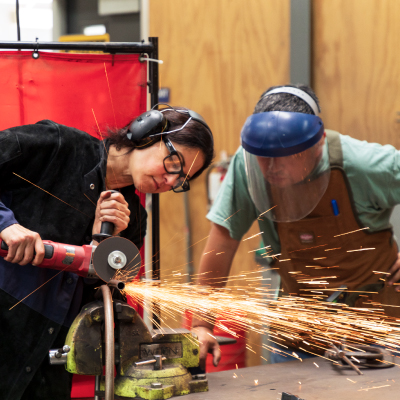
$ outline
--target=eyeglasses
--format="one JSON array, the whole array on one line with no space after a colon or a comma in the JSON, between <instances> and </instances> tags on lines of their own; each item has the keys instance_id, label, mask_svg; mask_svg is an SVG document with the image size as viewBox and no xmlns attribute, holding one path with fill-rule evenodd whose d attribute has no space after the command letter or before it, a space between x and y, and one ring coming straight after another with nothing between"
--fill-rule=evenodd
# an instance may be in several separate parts
<instances>
[{"instance_id":1,"label":"eyeglasses","mask_svg":"<svg viewBox=\"0 0 400 400\"><path fill-rule=\"evenodd\" d=\"M178 153L170 140L165 136L163 136L163 140L170 154L165 157L163 161L165 171L169 174L178 174L178 178L175 182L172 189L175 193L190 191L190 187L188 177L183 172L183 168L181 156Z\"/></svg>"}]
</instances>

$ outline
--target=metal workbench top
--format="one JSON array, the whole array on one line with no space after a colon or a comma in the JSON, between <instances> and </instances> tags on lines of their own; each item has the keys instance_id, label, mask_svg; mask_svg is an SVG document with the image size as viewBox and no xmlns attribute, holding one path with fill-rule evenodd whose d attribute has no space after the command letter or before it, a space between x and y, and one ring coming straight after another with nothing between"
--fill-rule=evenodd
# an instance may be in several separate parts
<instances>
[{"instance_id":1,"label":"metal workbench top","mask_svg":"<svg viewBox=\"0 0 400 400\"><path fill-rule=\"evenodd\" d=\"M252 367L207 374L207 378L209 382L209 391L204 393L194 393L179 398L183 400L270 400L281 399L283 392L288 392L305 400L355 400L400 399L400 368L396 366L390 368L372 369L362 369L363 375L359 375L353 370L348 369L339 371L333 368L329 361L316 357L301 362L296 360L284 363ZM397 364L400 364L400 359L395 358Z\"/></svg>"}]
</instances>

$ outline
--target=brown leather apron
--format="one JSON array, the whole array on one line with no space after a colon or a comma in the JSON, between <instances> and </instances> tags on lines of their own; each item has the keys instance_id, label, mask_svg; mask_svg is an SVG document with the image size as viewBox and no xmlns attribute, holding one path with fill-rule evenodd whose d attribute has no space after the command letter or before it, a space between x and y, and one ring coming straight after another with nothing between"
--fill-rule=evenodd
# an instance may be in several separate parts
<instances>
[{"instance_id":1,"label":"brown leather apron","mask_svg":"<svg viewBox=\"0 0 400 400\"><path fill-rule=\"evenodd\" d=\"M281 254L274 266L278 267L282 281L283 293L309 297L314 291L321 292L327 297L343 284L350 291L360 291L365 293L347 293L345 302L351 306L377 308L377 303L400 306L400 293L395 292L394 288L385 285L384 279L389 276L375 272L387 272L396 260L398 251L391 229L371 233L366 230L360 230L363 226L359 221L355 212L351 191L347 178L343 169L342 153L339 134L332 131L327 133L331 171L329 186L315 209L306 217L299 221L276 224L281 244ZM386 314L400 318L400 308L383 306ZM332 200L337 202L338 212L333 211Z\"/></svg>"}]
</instances>

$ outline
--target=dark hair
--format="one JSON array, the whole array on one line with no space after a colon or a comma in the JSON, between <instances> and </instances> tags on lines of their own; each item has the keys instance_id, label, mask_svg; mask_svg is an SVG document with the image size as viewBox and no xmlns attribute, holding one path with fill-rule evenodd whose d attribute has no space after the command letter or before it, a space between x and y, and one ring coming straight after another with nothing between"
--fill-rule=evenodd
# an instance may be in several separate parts
<instances>
[{"instance_id":1,"label":"dark hair","mask_svg":"<svg viewBox=\"0 0 400 400\"><path fill-rule=\"evenodd\" d=\"M314 113L310 106L303 100L297 96L287 93L276 93L269 95L265 95L273 89L284 87L292 87L300 89L304 91L312 97L316 102L319 107L319 101L315 93L308 85L298 84L294 85L290 84L288 85L283 85L270 87L261 95L260 99L256 105L254 110L254 114L263 112L274 111L278 111L297 112L309 114L314 114Z\"/></svg>"},{"instance_id":2,"label":"dark hair","mask_svg":"<svg viewBox=\"0 0 400 400\"><path fill-rule=\"evenodd\" d=\"M200 150L204 156L204 162L202 167L190 178L192 180L198 177L204 170L208 168L212 161L214 156L214 144L212 132L206 126L199 122L192 119L182 130L176 132L168 133L168 137L172 142L186 147ZM127 136L128 129L131 124L131 121L128 125L121 129L113 131L109 130L107 135L107 139L110 145L115 145L117 149L126 148L128 153L136 149L139 150L142 148L136 146ZM176 109L169 109L163 112L169 123L168 131L176 130L183 126L190 116L185 112L187 109L183 107L176 107Z\"/></svg>"}]
</instances>

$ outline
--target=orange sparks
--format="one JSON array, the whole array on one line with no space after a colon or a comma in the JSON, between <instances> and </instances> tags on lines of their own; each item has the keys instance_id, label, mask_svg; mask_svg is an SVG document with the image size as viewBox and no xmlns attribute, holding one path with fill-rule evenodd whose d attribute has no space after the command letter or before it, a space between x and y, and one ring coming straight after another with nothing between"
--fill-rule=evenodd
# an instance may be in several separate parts
<instances>
[{"instance_id":1,"label":"orange sparks","mask_svg":"<svg viewBox=\"0 0 400 400\"><path fill-rule=\"evenodd\" d=\"M334 237L342 236L345 235L353 233L360 231L369 229L369 227L365 227L367 228L363 228L348 232L340 234L333 236Z\"/></svg>"},{"instance_id":2,"label":"orange sparks","mask_svg":"<svg viewBox=\"0 0 400 400\"><path fill-rule=\"evenodd\" d=\"M310 247L303 249L294 250L289 252L290 253L301 251L305 251L315 248L327 246L327 244L322 244L324 245L321 245Z\"/></svg>"},{"instance_id":3,"label":"orange sparks","mask_svg":"<svg viewBox=\"0 0 400 400\"><path fill-rule=\"evenodd\" d=\"M341 247L338 248L326 249L323 251L330 251L337 250L341 249Z\"/></svg>"},{"instance_id":4,"label":"orange sparks","mask_svg":"<svg viewBox=\"0 0 400 400\"><path fill-rule=\"evenodd\" d=\"M194 164L198 156L200 151L198 151L188 171L188 172L185 177L184 181L182 185L186 182L187 179Z\"/></svg>"},{"instance_id":5,"label":"orange sparks","mask_svg":"<svg viewBox=\"0 0 400 400\"><path fill-rule=\"evenodd\" d=\"M104 61L104 66L106 78L109 92L110 100L112 108L114 118L115 126L116 128L117 126L116 118L115 114L113 102L111 94L111 91L109 83L107 71L106 64Z\"/></svg>"},{"instance_id":6,"label":"orange sparks","mask_svg":"<svg viewBox=\"0 0 400 400\"><path fill-rule=\"evenodd\" d=\"M19 175L13 172L13 174L22 179L26 181L32 185L43 191L48 194L72 208L89 218L92 218L78 209L67 203L49 192L45 190L39 186L33 183Z\"/></svg>"},{"instance_id":7,"label":"orange sparks","mask_svg":"<svg viewBox=\"0 0 400 400\"><path fill-rule=\"evenodd\" d=\"M380 389L378 388L388 387L392 385L384 385L380 386L367 388L357 390L360 391L366 391L374 389Z\"/></svg>"},{"instance_id":8,"label":"orange sparks","mask_svg":"<svg viewBox=\"0 0 400 400\"><path fill-rule=\"evenodd\" d=\"M268 297L270 288L260 285L260 281L247 272L233 277L239 282L245 282L243 286L216 288L187 283L159 281L156 285L150 281L138 281L126 284L125 294L136 303L142 305L151 314L155 313L178 321L187 310L197 318L209 322L216 322L216 327L235 337L240 337L236 331L241 330L252 331L259 334L268 334L271 342L281 344L283 340L295 341L307 344L317 349L328 350L330 344L345 341L348 347L371 343L387 348L400 355L400 329L395 318L386 316L381 309L375 308L354 309L343 304L332 304L314 299L295 296L283 296L277 299ZM283 355L302 361L296 354L282 351ZM300 347L299 349L318 356L316 350L307 350ZM149 308L151 304L157 304L156 311ZM323 291L337 291L339 288L323 289ZM253 346L247 345L248 350L254 352ZM262 346L270 350L267 344Z\"/></svg>"},{"instance_id":9,"label":"orange sparks","mask_svg":"<svg viewBox=\"0 0 400 400\"><path fill-rule=\"evenodd\" d=\"M233 214L225 219L224 222L228 220L241 210L240 209L238 210Z\"/></svg>"},{"instance_id":10,"label":"orange sparks","mask_svg":"<svg viewBox=\"0 0 400 400\"><path fill-rule=\"evenodd\" d=\"M371 250L375 250L375 248L363 248L361 249L349 250L346 252L351 252L364 251Z\"/></svg>"},{"instance_id":11,"label":"orange sparks","mask_svg":"<svg viewBox=\"0 0 400 400\"><path fill-rule=\"evenodd\" d=\"M260 250L267 249L271 247L269 244L268 246L267 246L260 248L254 250L248 251L248 253L255 252Z\"/></svg>"},{"instance_id":12,"label":"orange sparks","mask_svg":"<svg viewBox=\"0 0 400 400\"><path fill-rule=\"evenodd\" d=\"M276 207L278 206L276 205L274 206L260 214L259 214L258 218L262 216L263 215Z\"/></svg>"},{"instance_id":13,"label":"orange sparks","mask_svg":"<svg viewBox=\"0 0 400 400\"><path fill-rule=\"evenodd\" d=\"M243 241L246 241L253 238L258 236L264 233L265 232L260 232L247 238L243 239Z\"/></svg>"},{"instance_id":14,"label":"orange sparks","mask_svg":"<svg viewBox=\"0 0 400 400\"><path fill-rule=\"evenodd\" d=\"M93 108L92 111L97 127L99 134L102 140L105 151L108 158L108 153L103 136L98 123ZM114 170L112 168L113 176L114 174L114 179L117 180L116 175Z\"/></svg>"}]
</instances>

